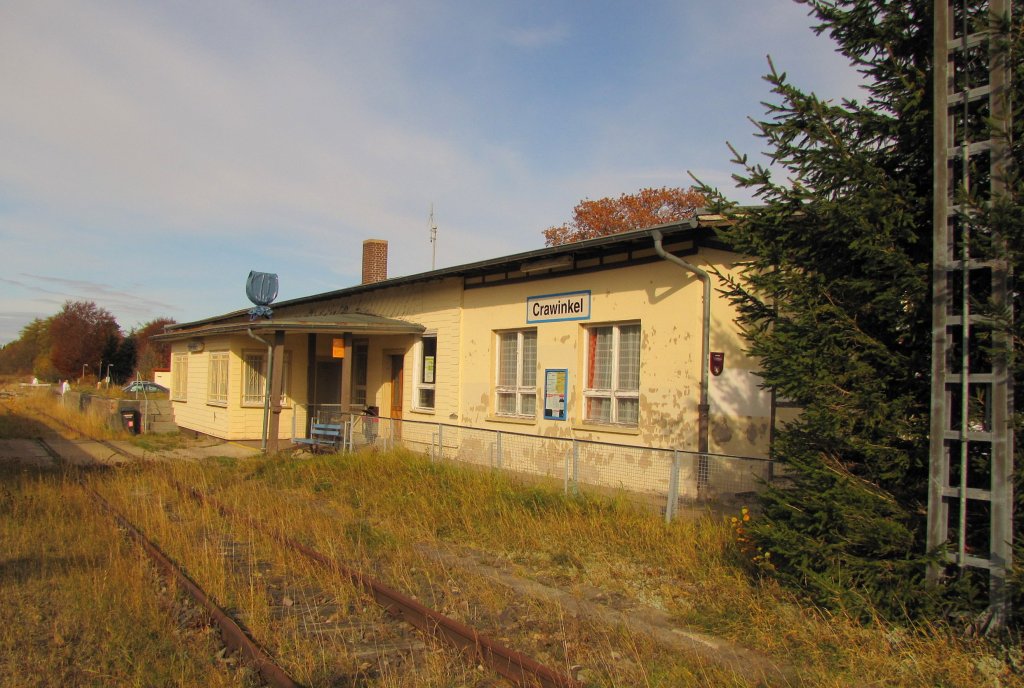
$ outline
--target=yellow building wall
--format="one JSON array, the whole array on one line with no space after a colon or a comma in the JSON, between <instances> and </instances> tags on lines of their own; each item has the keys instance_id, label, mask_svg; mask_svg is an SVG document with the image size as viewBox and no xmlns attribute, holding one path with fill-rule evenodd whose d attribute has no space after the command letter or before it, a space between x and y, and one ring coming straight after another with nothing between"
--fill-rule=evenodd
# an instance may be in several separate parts
<instances>
[{"instance_id":1,"label":"yellow building wall","mask_svg":"<svg viewBox=\"0 0 1024 688\"><path fill-rule=\"evenodd\" d=\"M404 355L404 419L535 435L537 471L554 473L565 457L551 458L541 438L571 438L663 449L696 450L701 352L701 284L696 276L667 261L659 260L644 265L464 290L461 278L383 289L275 310L279 318L367 313L421 324L438 339L434 410L417 408L418 335L354 336L368 341L367 404L379 407L382 416L390 416L389 354ZM746 357L732 306L717 292L718 280L712 275L712 350L726 353L723 374L710 377L710 453L767 457L771 397L760 389L756 362ZM243 352L262 348L260 344L245 336L206 338L204 352L189 355L188 403L174 402L176 420L181 426L228 439L258 439L262 434L263 408L242 408ZM636 428L588 424L582 419L585 326L637 322L641 324L640 419ZM535 328L538 336L537 415L533 420L506 419L495 415L496 331ZM307 375L307 335L288 335L285 346L291 357L290 405L281 413L280 438L304 434ZM591 291L591 317L585 321L527 323L527 297L583 290ZM220 349L231 351L228 408L206 404L208 353ZM568 369L568 421L543 419L544 369ZM628 464L640 476L658 475L657 490L665 479L664 456L636 451L613 461ZM685 257L688 262L730 274L738 257L732 253L702 249L698 255ZM491 435L466 431L458 435L446 431L446 443L479 444L480 462L495 451ZM330 335L317 336L317 357L330 357ZM597 452L588 469L600 473L602 462L613 462ZM635 484L637 479L604 481L610 484ZM172 345L175 352L186 350L183 342Z\"/></svg>"},{"instance_id":2,"label":"yellow building wall","mask_svg":"<svg viewBox=\"0 0 1024 688\"><path fill-rule=\"evenodd\" d=\"M244 365L243 352L258 351L266 354L266 348L250 337L222 337L205 337L202 352L188 353L188 370L187 397L185 401L172 400L175 423L181 427L228 440L258 439L262 437L263 419L263 406L243 406ZM291 438L294 419L300 435L304 433L304 410L294 399L304 400L306 392L306 358L305 335L291 335L285 339L285 351L290 353L290 391L289 398L280 415L279 438ZM208 402L210 354L224 351L228 352L228 392L226 405ZM186 342L172 343L172 353L187 353Z\"/></svg>"},{"instance_id":3,"label":"yellow building wall","mask_svg":"<svg viewBox=\"0 0 1024 688\"><path fill-rule=\"evenodd\" d=\"M459 423L530 434L696 451L700 384L702 285L696 276L665 260L650 264L509 285L470 289L465 292L463 318L463 400ZM721 375L709 377L710 452L761 457L767 454L770 396L759 389L755 362L744 355L733 308L717 291L713 275L711 350L725 352L725 369ZM636 428L588 424L583 417L585 327L638 321L641 325L640 418ZM537 332L538 364L538 417L530 422L495 415L496 335L497 331L534 328ZM591 291L591 317L587 321L527 323L527 297L584 290ZM544 369L568 369L568 421L543 419ZM704 250L687 260L710 271L714 266L729 273L738 257L726 252Z\"/></svg>"},{"instance_id":4,"label":"yellow building wall","mask_svg":"<svg viewBox=\"0 0 1024 688\"><path fill-rule=\"evenodd\" d=\"M404 356L404 419L453 423L450 416L458 411L460 395L460 312L462 304L462 278L450 278L430 283L388 288L281 310L282 317L338 315L346 313L362 313L403 320L424 326L426 334L437 334L437 371L434 409L419 408L416 404L415 375L418 367L416 343L420 337L408 335L374 336L363 337L369 342L368 356L367 405L377 405L382 415L390 415L391 391L388 375L390 362L387 355L401 352Z\"/></svg>"}]
</instances>

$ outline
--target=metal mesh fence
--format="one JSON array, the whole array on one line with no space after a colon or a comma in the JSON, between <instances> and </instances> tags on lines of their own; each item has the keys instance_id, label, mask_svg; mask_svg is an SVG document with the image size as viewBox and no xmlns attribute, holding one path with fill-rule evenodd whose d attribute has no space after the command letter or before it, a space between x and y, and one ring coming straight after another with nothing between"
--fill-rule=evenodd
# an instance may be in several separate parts
<instances>
[{"instance_id":1,"label":"metal mesh fence","mask_svg":"<svg viewBox=\"0 0 1024 688\"><path fill-rule=\"evenodd\" d=\"M579 490L620 495L661 512L669 521L683 508L706 505L737 507L746 502L766 483L776 478L774 462L766 459L624 445L566 438L558 438L437 423L343 413L335 408L310 408L310 418L318 422L332 422L344 425L344 447L349 450L371 447L384 450L399 446L425 455L434 461L452 461L511 472L521 476L562 481L566 492Z\"/></svg>"}]
</instances>

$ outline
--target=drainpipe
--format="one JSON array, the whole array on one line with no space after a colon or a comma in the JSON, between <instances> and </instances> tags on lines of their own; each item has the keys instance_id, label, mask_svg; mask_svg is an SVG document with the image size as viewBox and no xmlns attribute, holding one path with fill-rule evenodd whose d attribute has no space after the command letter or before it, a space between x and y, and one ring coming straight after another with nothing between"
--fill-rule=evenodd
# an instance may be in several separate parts
<instances>
[{"instance_id":1,"label":"drainpipe","mask_svg":"<svg viewBox=\"0 0 1024 688\"><path fill-rule=\"evenodd\" d=\"M271 392L271 384L273 368L273 345L252 332L251 328L247 328L247 334L252 338L266 345L267 349L268 373L266 383L262 432L261 450L266 454L267 449L267 445Z\"/></svg>"},{"instance_id":2,"label":"drainpipe","mask_svg":"<svg viewBox=\"0 0 1024 688\"><path fill-rule=\"evenodd\" d=\"M709 446L709 424L708 379L710 336L711 279L707 272L665 251L662 245L663 236L660 230L651 230L650 235L654 241L654 248L658 256L696 275L703 283L702 351L701 358L700 397L698 409L698 454L699 452L698 487L701 490L707 486L707 454Z\"/></svg>"}]
</instances>

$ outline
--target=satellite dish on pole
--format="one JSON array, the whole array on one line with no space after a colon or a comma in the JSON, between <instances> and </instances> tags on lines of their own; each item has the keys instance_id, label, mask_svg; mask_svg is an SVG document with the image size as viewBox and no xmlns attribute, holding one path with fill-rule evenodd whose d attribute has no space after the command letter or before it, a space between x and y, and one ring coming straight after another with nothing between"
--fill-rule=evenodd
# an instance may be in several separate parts
<instances>
[{"instance_id":1,"label":"satellite dish on pole","mask_svg":"<svg viewBox=\"0 0 1024 688\"><path fill-rule=\"evenodd\" d=\"M272 309L268 307L276 298L278 294L278 274L250 271L247 279L246 288L247 297L256 306L248 311L251 321L261 317L271 319Z\"/></svg>"}]
</instances>

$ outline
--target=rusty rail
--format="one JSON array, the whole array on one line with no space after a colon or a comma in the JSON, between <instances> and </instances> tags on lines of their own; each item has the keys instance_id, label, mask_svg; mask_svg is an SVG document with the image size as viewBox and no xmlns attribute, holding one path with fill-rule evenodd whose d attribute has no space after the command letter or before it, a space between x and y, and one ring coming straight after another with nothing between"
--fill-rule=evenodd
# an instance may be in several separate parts
<instances>
[{"instance_id":1,"label":"rusty rail","mask_svg":"<svg viewBox=\"0 0 1024 688\"><path fill-rule=\"evenodd\" d=\"M180 492L214 508L225 517L241 519L253 528L262 532L272 539L345 577L372 596L376 603L394 617L403 620L422 632L440 640L460 651L471 660L485 665L517 686L528 688L539 685L545 688L580 688L580 684L570 677L560 673L480 633L473 628L425 606L408 596L366 576L284 534L272 529L248 515L237 512L197 489L170 480Z\"/></svg>"},{"instance_id":2,"label":"rusty rail","mask_svg":"<svg viewBox=\"0 0 1024 688\"><path fill-rule=\"evenodd\" d=\"M186 487L169 478L178 491L216 509L225 517L239 518L269 537L346 578L369 594L377 604L394 617L404 621L425 634L438 639L461 652L471 661L479 662L520 688L581 688L581 684L569 676L560 673L480 633L475 629L426 606L411 598L269 527L246 514L240 514L195 488ZM230 647L241 650L259 669L262 676L265 666L272 675L275 669L281 674L278 678L263 677L275 688L288 688L298 685L273 662L240 627L211 600L152 543L109 505L99 494L87 487L103 505L147 551L159 565L180 581L199 603L206 607L221 627L222 636ZM105 440L94 440L129 458L138 459ZM40 439L40 443L58 460L58 455ZM229 626L221 625L221 616Z\"/></svg>"},{"instance_id":3,"label":"rusty rail","mask_svg":"<svg viewBox=\"0 0 1024 688\"><path fill-rule=\"evenodd\" d=\"M229 648L240 653L258 672L267 683L274 688L301 688L301 684L295 681L214 601L156 545L94 489L79 478L79 483L90 497L137 543L141 546L164 575L175 580L192 598L195 602L203 607L220 629L223 642ZM56 461L62 461L60 454L41 438L37 438L36 442Z\"/></svg>"},{"instance_id":4,"label":"rusty rail","mask_svg":"<svg viewBox=\"0 0 1024 688\"><path fill-rule=\"evenodd\" d=\"M153 543L94 490L86 485L86 489L147 553L165 574L174 578L189 594L194 600L205 608L221 630L221 637L228 647L242 654L269 684L275 688L300 688L298 684L218 605Z\"/></svg>"}]
</instances>

